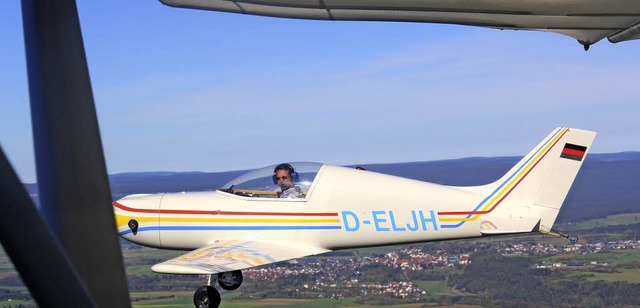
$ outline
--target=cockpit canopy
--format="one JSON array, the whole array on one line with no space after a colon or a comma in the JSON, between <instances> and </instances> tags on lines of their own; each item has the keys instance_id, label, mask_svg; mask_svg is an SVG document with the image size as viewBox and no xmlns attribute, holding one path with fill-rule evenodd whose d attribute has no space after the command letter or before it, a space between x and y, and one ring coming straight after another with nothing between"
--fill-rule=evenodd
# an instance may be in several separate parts
<instances>
[{"instance_id":1,"label":"cockpit canopy","mask_svg":"<svg viewBox=\"0 0 640 308\"><path fill-rule=\"evenodd\" d=\"M251 171L223 185L219 190L225 192L243 196L253 197L274 198L278 197L277 193L280 191L280 187L273 181L274 169L279 164L274 164L269 166ZM310 162L295 162L289 164L294 168L294 172L298 173L298 180L293 183L300 188L306 196L323 164Z\"/></svg>"}]
</instances>

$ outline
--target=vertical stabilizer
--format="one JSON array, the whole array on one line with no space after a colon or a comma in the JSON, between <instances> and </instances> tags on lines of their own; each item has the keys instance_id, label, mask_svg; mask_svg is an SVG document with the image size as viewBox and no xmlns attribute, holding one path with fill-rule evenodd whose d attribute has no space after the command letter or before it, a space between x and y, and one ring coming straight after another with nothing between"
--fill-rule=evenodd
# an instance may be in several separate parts
<instances>
[{"instance_id":1,"label":"vertical stabilizer","mask_svg":"<svg viewBox=\"0 0 640 308\"><path fill-rule=\"evenodd\" d=\"M595 137L595 132L571 128L557 128L520 161L498 181L486 186L491 192L486 200L487 207L497 210L490 215L495 216L518 218L532 218L539 219L539 231L550 231L568 192L586 156Z\"/></svg>"}]
</instances>

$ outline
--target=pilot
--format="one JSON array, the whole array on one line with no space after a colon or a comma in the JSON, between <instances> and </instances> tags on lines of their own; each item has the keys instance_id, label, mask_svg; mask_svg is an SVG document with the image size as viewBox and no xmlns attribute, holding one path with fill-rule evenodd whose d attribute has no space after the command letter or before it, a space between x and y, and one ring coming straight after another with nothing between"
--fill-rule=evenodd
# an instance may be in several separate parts
<instances>
[{"instance_id":1,"label":"pilot","mask_svg":"<svg viewBox=\"0 0 640 308\"><path fill-rule=\"evenodd\" d=\"M281 190L278 194L279 198L303 198L305 197L300 187L294 185L294 181L298 181L298 175L290 164L285 163L277 166L274 168L273 182L279 186Z\"/></svg>"}]
</instances>

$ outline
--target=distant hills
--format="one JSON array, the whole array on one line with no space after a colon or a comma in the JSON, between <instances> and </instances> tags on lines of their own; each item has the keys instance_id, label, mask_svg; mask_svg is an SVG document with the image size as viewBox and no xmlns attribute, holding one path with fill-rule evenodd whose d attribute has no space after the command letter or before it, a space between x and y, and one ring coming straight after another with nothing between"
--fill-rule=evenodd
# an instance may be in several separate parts
<instances>
[{"instance_id":1,"label":"distant hills","mask_svg":"<svg viewBox=\"0 0 640 308\"><path fill-rule=\"evenodd\" d=\"M578 221L626 212L640 212L640 152L624 152L609 154L589 154L567 198L559 216L558 222ZM501 157L485 158L476 157L437 161L381 164L362 164L367 170L425 181L448 185L467 186L487 184L498 179L522 158L520 157ZM115 200L129 194L144 193L194 191L213 190L249 170L210 173L204 172L160 172L126 173L110 175L111 188ZM30 193L36 193L37 189L36 184L25 184Z\"/></svg>"}]
</instances>

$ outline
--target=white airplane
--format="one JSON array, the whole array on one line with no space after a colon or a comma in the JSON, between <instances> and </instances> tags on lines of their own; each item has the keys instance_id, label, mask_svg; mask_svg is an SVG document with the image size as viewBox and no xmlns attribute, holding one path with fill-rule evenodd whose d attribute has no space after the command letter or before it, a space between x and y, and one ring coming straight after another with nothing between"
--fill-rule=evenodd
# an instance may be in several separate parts
<instances>
[{"instance_id":1,"label":"white airplane","mask_svg":"<svg viewBox=\"0 0 640 308\"><path fill-rule=\"evenodd\" d=\"M241 270L281 261L343 249L384 245L449 240L516 233L539 232L567 236L552 231L554 221L595 137L595 132L571 128L557 128L500 179L488 185L469 187L446 186L362 170L316 163L300 163L282 164L277 172L271 166L250 172L230 182L217 191L131 195L113 203L119 235L132 242L151 247L191 251L176 258L153 266L153 272L175 274L209 274L209 282L194 294L194 303L200 307L217 307L220 302L219 292L213 287L216 278L221 289L236 290L242 282ZM279 198L281 186L292 179L300 194L298 198Z\"/></svg>"}]
</instances>

